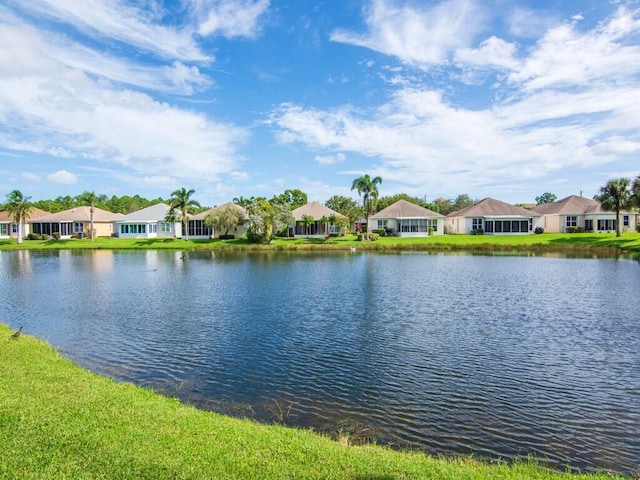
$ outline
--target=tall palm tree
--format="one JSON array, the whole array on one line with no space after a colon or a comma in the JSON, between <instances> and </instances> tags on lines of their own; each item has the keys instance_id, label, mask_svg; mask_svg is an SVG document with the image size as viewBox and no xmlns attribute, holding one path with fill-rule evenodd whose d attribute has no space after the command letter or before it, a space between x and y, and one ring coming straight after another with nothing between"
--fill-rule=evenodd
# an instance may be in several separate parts
<instances>
[{"instance_id":1,"label":"tall palm tree","mask_svg":"<svg viewBox=\"0 0 640 480\"><path fill-rule=\"evenodd\" d=\"M601 195L596 196L597 200L600 201L604 208L608 210L614 209L616 214L616 237L620 237L620 210L630 206L631 198L631 192L629 188L631 181L629 178L619 178L607 182L607 184L600 189Z\"/></svg>"},{"instance_id":2,"label":"tall palm tree","mask_svg":"<svg viewBox=\"0 0 640 480\"><path fill-rule=\"evenodd\" d=\"M178 211L180 214L185 240L188 240L188 212L190 208L195 207L199 208L201 207L200 203L190 197L195 193L194 189L187 190L187 189L183 187L171 193L170 204L170 214Z\"/></svg>"},{"instance_id":3,"label":"tall palm tree","mask_svg":"<svg viewBox=\"0 0 640 480\"><path fill-rule=\"evenodd\" d=\"M2 207L2 209L11 215L14 221L17 225L17 243L21 244L23 240L22 235L26 219L29 218L34 208L29 196L25 197L19 190L14 190L7 195L7 202Z\"/></svg>"},{"instance_id":4,"label":"tall palm tree","mask_svg":"<svg viewBox=\"0 0 640 480\"><path fill-rule=\"evenodd\" d=\"M363 199L363 205L365 210L367 222L367 231L365 237L368 241L370 229L371 231L370 217L373 213L379 197L379 193L377 185L382 183L382 179L379 175L372 179L368 173L362 176L354 179L351 190L357 189L358 193Z\"/></svg>"}]
</instances>

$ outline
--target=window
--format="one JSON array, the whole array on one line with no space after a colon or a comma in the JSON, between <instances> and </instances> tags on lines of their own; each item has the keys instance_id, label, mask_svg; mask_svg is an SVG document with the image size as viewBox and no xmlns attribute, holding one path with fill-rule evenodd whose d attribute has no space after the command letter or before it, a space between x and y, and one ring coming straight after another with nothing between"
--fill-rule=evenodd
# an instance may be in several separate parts
<instances>
[{"instance_id":1,"label":"window","mask_svg":"<svg viewBox=\"0 0 640 480\"><path fill-rule=\"evenodd\" d=\"M5 236L9 235L8 234L9 227L8 224L0 224L0 235Z\"/></svg>"},{"instance_id":2,"label":"window","mask_svg":"<svg viewBox=\"0 0 640 480\"><path fill-rule=\"evenodd\" d=\"M575 216L567 216L566 219L566 227L568 228L572 227L576 227L578 226L577 221L577 217Z\"/></svg>"},{"instance_id":3,"label":"window","mask_svg":"<svg viewBox=\"0 0 640 480\"><path fill-rule=\"evenodd\" d=\"M624 215L623 218L623 225L624 227L628 227L629 225L629 217L628 215Z\"/></svg>"},{"instance_id":4,"label":"window","mask_svg":"<svg viewBox=\"0 0 640 480\"><path fill-rule=\"evenodd\" d=\"M483 228L483 219L481 218L473 218L472 221L472 230L474 231L479 230Z\"/></svg>"},{"instance_id":5,"label":"window","mask_svg":"<svg viewBox=\"0 0 640 480\"><path fill-rule=\"evenodd\" d=\"M485 227L484 229L485 233L493 233L494 231L494 221L489 221L489 220L485 222Z\"/></svg>"},{"instance_id":6,"label":"window","mask_svg":"<svg viewBox=\"0 0 640 480\"><path fill-rule=\"evenodd\" d=\"M585 221L585 230L588 231L593 231L593 220L588 219L586 220Z\"/></svg>"},{"instance_id":7,"label":"window","mask_svg":"<svg viewBox=\"0 0 640 480\"><path fill-rule=\"evenodd\" d=\"M386 229L388 224L388 220L386 219L384 220L377 220L378 229Z\"/></svg>"},{"instance_id":8,"label":"window","mask_svg":"<svg viewBox=\"0 0 640 480\"><path fill-rule=\"evenodd\" d=\"M157 224L154 223L149 225L149 233L157 233Z\"/></svg>"},{"instance_id":9,"label":"window","mask_svg":"<svg viewBox=\"0 0 640 480\"><path fill-rule=\"evenodd\" d=\"M84 223L82 222L74 222L73 231L75 233L83 233L84 231Z\"/></svg>"},{"instance_id":10,"label":"window","mask_svg":"<svg viewBox=\"0 0 640 480\"><path fill-rule=\"evenodd\" d=\"M172 224L168 222L161 222L160 225L160 231L165 233L169 232L168 233L172 232Z\"/></svg>"},{"instance_id":11,"label":"window","mask_svg":"<svg viewBox=\"0 0 640 480\"><path fill-rule=\"evenodd\" d=\"M12 223L11 226L12 233L14 233L14 234L18 232L18 225L16 223Z\"/></svg>"},{"instance_id":12,"label":"window","mask_svg":"<svg viewBox=\"0 0 640 480\"><path fill-rule=\"evenodd\" d=\"M613 219L599 219L597 223L598 230L601 231L611 231L616 229L616 221Z\"/></svg>"}]
</instances>

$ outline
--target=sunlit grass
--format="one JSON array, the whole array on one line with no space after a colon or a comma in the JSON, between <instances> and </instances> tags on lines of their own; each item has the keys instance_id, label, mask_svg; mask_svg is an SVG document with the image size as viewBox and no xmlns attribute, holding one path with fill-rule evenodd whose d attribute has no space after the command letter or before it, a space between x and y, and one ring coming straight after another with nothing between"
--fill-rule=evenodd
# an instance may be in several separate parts
<instances>
[{"instance_id":1,"label":"sunlit grass","mask_svg":"<svg viewBox=\"0 0 640 480\"><path fill-rule=\"evenodd\" d=\"M545 469L530 460L508 463L486 463L464 458L437 459L419 453L399 452L377 446L347 446L305 430L266 425L199 410L149 390L121 383L90 373L64 358L46 343L24 334L16 340L9 337L12 330L0 323L0 479L83 479L106 478L129 479L463 479L547 479L576 478L611 479L610 475L569 475Z\"/></svg>"},{"instance_id":2,"label":"sunlit grass","mask_svg":"<svg viewBox=\"0 0 640 480\"><path fill-rule=\"evenodd\" d=\"M355 235L327 239L303 238L278 238L268 245L252 244L245 239L226 240L196 239L135 239L97 238L93 243L88 239L76 239L43 241L25 240L22 245L17 245L15 240L0 240L0 250L27 249L149 249L194 250L228 249L233 250L303 250L322 249L326 250L355 248L362 250L434 250L438 251L457 250L482 251L541 251L615 253L640 253L640 233L628 232L617 238L614 233L602 234L554 234L499 236L481 235L442 235L425 238L382 237L375 241L358 241Z\"/></svg>"}]
</instances>

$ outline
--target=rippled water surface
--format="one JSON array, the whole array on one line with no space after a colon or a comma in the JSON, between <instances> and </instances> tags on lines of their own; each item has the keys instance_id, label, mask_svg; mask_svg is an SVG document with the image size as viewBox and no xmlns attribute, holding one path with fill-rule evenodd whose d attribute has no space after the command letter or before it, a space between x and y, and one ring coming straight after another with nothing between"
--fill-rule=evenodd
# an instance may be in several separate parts
<instances>
[{"instance_id":1,"label":"rippled water surface","mask_svg":"<svg viewBox=\"0 0 640 480\"><path fill-rule=\"evenodd\" d=\"M153 387L203 407L273 422L281 407L287 424L325 428L349 425L369 426L380 441L442 454L471 454L479 458L512 458L531 454L559 468L606 469L634 475L640 466L640 263L631 260L425 254L297 253L232 254L152 251L132 252L21 252L0 252L0 320L15 327L24 324L26 333L48 340L70 358L100 374Z\"/></svg>"}]
</instances>

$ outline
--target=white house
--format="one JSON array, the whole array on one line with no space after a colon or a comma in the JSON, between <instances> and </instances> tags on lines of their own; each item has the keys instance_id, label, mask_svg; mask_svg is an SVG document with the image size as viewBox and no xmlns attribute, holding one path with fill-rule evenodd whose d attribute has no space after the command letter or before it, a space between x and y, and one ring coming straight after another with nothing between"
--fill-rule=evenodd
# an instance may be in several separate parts
<instances>
[{"instance_id":1,"label":"white house","mask_svg":"<svg viewBox=\"0 0 640 480\"><path fill-rule=\"evenodd\" d=\"M113 222L115 236L122 238L160 238L181 237L181 222L170 222L164 221L169 211L170 207L163 203L159 203L122 216Z\"/></svg>"},{"instance_id":2,"label":"white house","mask_svg":"<svg viewBox=\"0 0 640 480\"><path fill-rule=\"evenodd\" d=\"M311 202L293 210L292 213L295 220L295 224L289 227L289 232L294 236L300 236L322 238L328 235L339 235L344 233L344 228L338 224L329 222L332 219L341 219L345 218L343 215L317 202ZM313 219L313 223L309 225L305 225L303 221L303 217L309 217Z\"/></svg>"},{"instance_id":3,"label":"white house","mask_svg":"<svg viewBox=\"0 0 640 480\"><path fill-rule=\"evenodd\" d=\"M189 217L188 224L188 232L189 238L218 238L222 235L232 235L236 238L241 238L246 236L249 217L247 211L240 205L231 202L230 201L205 211ZM222 231L215 231L204 224L204 219L209 215L220 211L227 208L236 209L242 217L243 221L228 232Z\"/></svg>"},{"instance_id":4,"label":"white house","mask_svg":"<svg viewBox=\"0 0 640 480\"><path fill-rule=\"evenodd\" d=\"M372 230L381 229L385 229L388 234L404 237L425 237L430 235L440 235L444 233L444 225L445 217L440 214L406 200L402 199L371 216Z\"/></svg>"}]
</instances>

